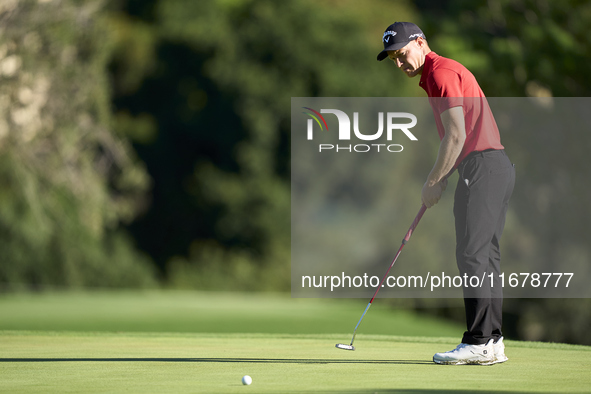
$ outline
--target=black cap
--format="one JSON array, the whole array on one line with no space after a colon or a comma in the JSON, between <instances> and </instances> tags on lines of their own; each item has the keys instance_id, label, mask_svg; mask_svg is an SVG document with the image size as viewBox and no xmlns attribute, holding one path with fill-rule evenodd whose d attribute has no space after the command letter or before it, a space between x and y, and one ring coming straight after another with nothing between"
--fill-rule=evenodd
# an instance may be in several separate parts
<instances>
[{"instance_id":1,"label":"black cap","mask_svg":"<svg viewBox=\"0 0 591 394\"><path fill-rule=\"evenodd\" d=\"M397 50L402 48L412 41L419 37L426 38L424 34L418 26L410 22L396 22L389 26L385 31L383 37L384 50L379 53L376 60L380 61L384 59L388 56L387 51Z\"/></svg>"}]
</instances>

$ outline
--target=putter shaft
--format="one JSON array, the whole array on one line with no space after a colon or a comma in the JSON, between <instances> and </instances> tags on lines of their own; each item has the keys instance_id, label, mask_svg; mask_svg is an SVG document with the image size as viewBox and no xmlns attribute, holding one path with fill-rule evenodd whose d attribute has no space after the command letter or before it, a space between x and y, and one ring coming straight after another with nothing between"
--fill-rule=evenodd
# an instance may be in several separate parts
<instances>
[{"instance_id":1,"label":"putter shaft","mask_svg":"<svg viewBox=\"0 0 591 394\"><path fill-rule=\"evenodd\" d=\"M402 243L398 251L385 274L379 284L373 296L369 302L357 324L355 327L353 335L350 346L352 346L356 336L356 332L362 320L376 297L386 278L389 272L394 265L400 254L403 248L410 238L427 208L423 203L420 209L413 222L402 241Z\"/></svg>"}]
</instances>

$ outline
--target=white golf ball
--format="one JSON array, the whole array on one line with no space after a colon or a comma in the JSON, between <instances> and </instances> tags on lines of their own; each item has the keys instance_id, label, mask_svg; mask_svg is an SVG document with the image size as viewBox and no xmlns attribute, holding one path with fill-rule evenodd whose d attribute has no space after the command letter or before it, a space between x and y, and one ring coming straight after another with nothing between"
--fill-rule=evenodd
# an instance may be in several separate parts
<instances>
[{"instance_id":1,"label":"white golf ball","mask_svg":"<svg viewBox=\"0 0 591 394\"><path fill-rule=\"evenodd\" d=\"M252 382L252 378L248 375L246 375L242 377L242 381L243 385L250 385Z\"/></svg>"}]
</instances>

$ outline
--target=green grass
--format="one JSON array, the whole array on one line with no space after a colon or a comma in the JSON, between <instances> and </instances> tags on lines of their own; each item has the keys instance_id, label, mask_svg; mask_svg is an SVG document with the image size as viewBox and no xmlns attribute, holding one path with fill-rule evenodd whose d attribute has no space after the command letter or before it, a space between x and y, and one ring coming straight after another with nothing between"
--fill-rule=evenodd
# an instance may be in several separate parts
<instances>
[{"instance_id":1,"label":"green grass","mask_svg":"<svg viewBox=\"0 0 591 394\"><path fill-rule=\"evenodd\" d=\"M147 291L143 292L94 292L37 294L19 293L0 296L0 330L101 331L152 332L278 333L309 334L347 332L352 331L369 300L311 299L293 299L283 294L244 294L172 291ZM463 326L426 316L421 316L402 310L393 310L378 299L374 303L363 321L359 331L368 334L410 335L431 336L459 336L463 331Z\"/></svg>"},{"instance_id":2,"label":"green grass","mask_svg":"<svg viewBox=\"0 0 591 394\"><path fill-rule=\"evenodd\" d=\"M178 393L182 392L225 393L340 392L346 393L401 392L417 393L478 391L487 392L590 392L591 351L588 347L545 344L531 344L507 341L508 363L491 366L438 366L429 361L433 352L455 347L455 340L420 337L405 337L360 335L356 341L358 349L352 352L335 349L334 344L344 339L342 335L220 334L79 333L55 332L3 332L0 348L0 392L20 393L41 392L137 392ZM240 378L247 374L253 378L253 384L247 387L241 386Z\"/></svg>"},{"instance_id":3,"label":"green grass","mask_svg":"<svg viewBox=\"0 0 591 394\"><path fill-rule=\"evenodd\" d=\"M226 294L183 292L97 292L87 293L12 294L0 296L0 393L120 393L277 393L290 392L375 393L449 393L486 392L493 393L536 392L540 393L591 392L591 347L557 344L506 341L509 362L492 366L441 366L431 363L433 353L454 348L462 331L461 327L402 311L392 311L377 301L361 324L355 344L358 350L351 352L333 348L336 342L348 343L354 326L365 306L364 300L299 300L280 295ZM243 386L239 379L248 373L253 379L252 386Z\"/></svg>"}]
</instances>

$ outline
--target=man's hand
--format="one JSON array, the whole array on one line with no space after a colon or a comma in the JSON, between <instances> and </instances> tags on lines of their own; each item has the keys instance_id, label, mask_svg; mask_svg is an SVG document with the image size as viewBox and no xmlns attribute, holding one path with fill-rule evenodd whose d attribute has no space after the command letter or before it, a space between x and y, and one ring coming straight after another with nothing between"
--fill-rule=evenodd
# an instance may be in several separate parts
<instances>
[{"instance_id":1,"label":"man's hand","mask_svg":"<svg viewBox=\"0 0 591 394\"><path fill-rule=\"evenodd\" d=\"M422 191L422 201L424 205L428 208L434 206L440 199L442 194L445 190L447 186L447 179L443 179L442 181L436 183L432 183L428 181L424 184Z\"/></svg>"}]
</instances>

